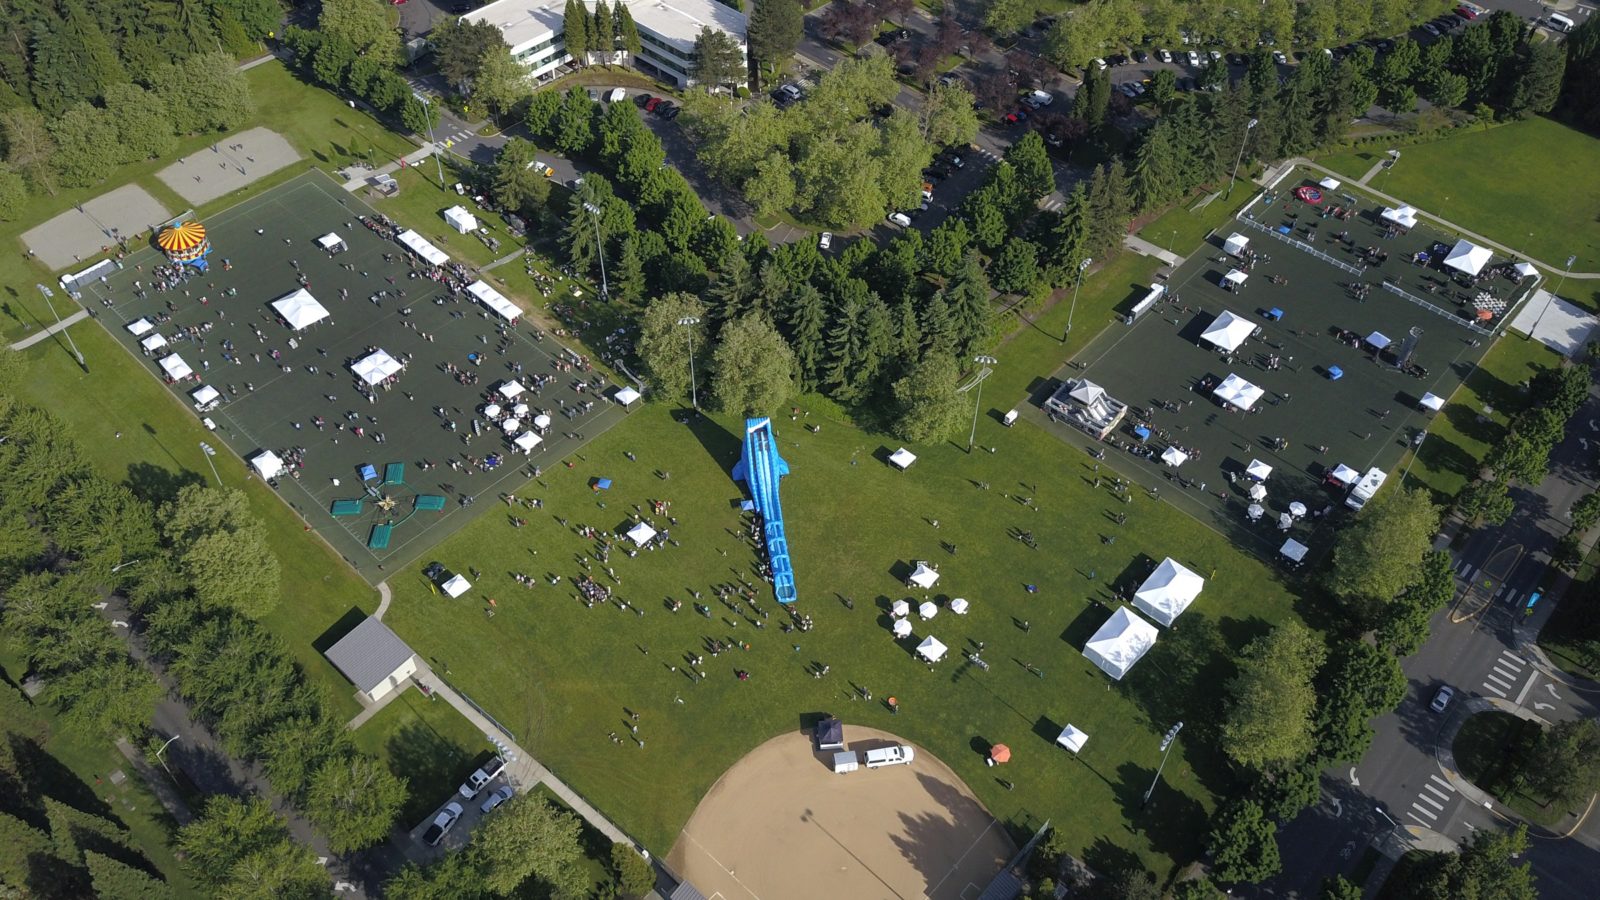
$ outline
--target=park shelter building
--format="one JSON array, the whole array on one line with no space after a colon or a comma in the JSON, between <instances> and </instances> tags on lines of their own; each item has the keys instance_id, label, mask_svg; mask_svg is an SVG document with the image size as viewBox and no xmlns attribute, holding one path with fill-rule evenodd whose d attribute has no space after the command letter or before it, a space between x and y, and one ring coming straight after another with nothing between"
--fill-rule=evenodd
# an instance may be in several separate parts
<instances>
[{"instance_id":1,"label":"park shelter building","mask_svg":"<svg viewBox=\"0 0 1600 900\"><path fill-rule=\"evenodd\" d=\"M640 40L640 52L633 57L635 66L681 88L691 86L695 40L705 26L729 34L747 56L747 15L715 0L620 0L619 5L626 4L634 21ZM461 17L463 22L484 22L499 27L514 59L530 69L531 77L546 80L559 68L572 61L564 42L565 0L497 0ZM593 1L582 4L592 15Z\"/></svg>"},{"instance_id":2,"label":"park shelter building","mask_svg":"<svg viewBox=\"0 0 1600 900\"><path fill-rule=\"evenodd\" d=\"M354 683L366 702L376 702L403 685L418 669L415 653L390 628L376 618L368 617L326 651L325 656L343 674Z\"/></svg>"}]
</instances>

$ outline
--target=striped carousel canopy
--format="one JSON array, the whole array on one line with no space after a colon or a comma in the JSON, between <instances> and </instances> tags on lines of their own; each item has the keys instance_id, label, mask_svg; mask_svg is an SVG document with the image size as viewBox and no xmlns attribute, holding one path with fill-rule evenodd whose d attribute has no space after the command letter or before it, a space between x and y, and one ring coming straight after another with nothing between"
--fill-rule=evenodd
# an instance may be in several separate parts
<instances>
[{"instance_id":1,"label":"striped carousel canopy","mask_svg":"<svg viewBox=\"0 0 1600 900\"><path fill-rule=\"evenodd\" d=\"M193 249L206 241L206 229L201 223L192 221L182 223L162 229L157 238L157 244L164 252L180 252Z\"/></svg>"}]
</instances>

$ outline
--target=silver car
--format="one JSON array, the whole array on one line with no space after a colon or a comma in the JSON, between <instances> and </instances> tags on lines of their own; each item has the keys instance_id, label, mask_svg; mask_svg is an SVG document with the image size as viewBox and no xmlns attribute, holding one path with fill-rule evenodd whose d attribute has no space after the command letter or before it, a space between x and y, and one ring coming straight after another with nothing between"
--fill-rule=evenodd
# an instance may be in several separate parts
<instances>
[{"instance_id":1,"label":"silver car","mask_svg":"<svg viewBox=\"0 0 1600 900\"><path fill-rule=\"evenodd\" d=\"M509 799L514 795L514 790L511 786L507 785L499 788L490 794L481 805L481 812L487 814Z\"/></svg>"}]
</instances>

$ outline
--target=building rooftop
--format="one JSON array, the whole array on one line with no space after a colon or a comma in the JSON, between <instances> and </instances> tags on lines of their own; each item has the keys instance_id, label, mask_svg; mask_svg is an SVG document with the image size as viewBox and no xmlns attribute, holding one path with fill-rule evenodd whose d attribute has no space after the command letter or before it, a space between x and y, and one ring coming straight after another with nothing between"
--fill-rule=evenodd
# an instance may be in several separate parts
<instances>
[{"instance_id":1,"label":"building rooftop","mask_svg":"<svg viewBox=\"0 0 1600 900\"><path fill-rule=\"evenodd\" d=\"M324 656L363 692L369 692L382 683L413 656L413 651L387 626L376 618L368 617L328 649Z\"/></svg>"},{"instance_id":2,"label":"building rooftop","mask_svg":"<svg viewBox=\"0 0 1600 900\"><path fill-rule=\"evenodd\" d=\"M686 52L692 50L695 39L706 25L735 36L742 46L745 42L747 20L745 14L714 0L622 0L628 7L637 25L666 39ZM564 25L565 0L498 0L461 17L463 21L488 23L500 28L514 54L528 46L546 39ZM585 8L592 12L593 2L585 2Z\"/></svg>"}]
</instances>

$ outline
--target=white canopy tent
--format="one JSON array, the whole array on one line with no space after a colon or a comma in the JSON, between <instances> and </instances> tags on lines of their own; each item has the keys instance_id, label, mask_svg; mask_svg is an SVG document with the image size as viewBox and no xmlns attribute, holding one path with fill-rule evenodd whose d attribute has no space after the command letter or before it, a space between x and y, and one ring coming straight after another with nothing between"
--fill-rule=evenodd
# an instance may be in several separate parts
<instances>
[{"instance_id":1,"label":"white canopy tent","mask_svg":"<svg viewBox=\"0 0 1600 900\"><path fill-rule=\"evenodd\" d=\"M630 387L624 387L617 390L614 395L615 401L625 407L627 407L640 400L642 396L640 392Z\"/></svg>"},{"instance_id":2,"label":"white canopy tent","mask_svg":"<svg viewBox=\"0 0 1600 900\"><path fill-rule=\"evenodd\" d=\"M520 382L513 380L508 380L502 384L496 389L499 394L506 399L513 399L523 393L526 389Z\"/></svg>"},{"instance_id":3,"label":"white canopy tent","mask_svg":"<svg viewBox=\"0 0 1600 900\"><path fill-rule=\"evenodd\" d=\"M908 583L925 590L930 589L938 582L940 576L938 572L922 561L918 561L913 572L908 579Z\"/></svg>"},{"instance_id":4,"label":"white canopy tent","mask_svg":"<svg viewBox=\"0 0 1600 900\"><path fill-rule=\"evenodd\" d=\"M1260 519L1264 514L1264 507L1257 503L1251 503L1246 510L1246 515L1249 520L1256 521Z\"/></svg>"},{"instance_id":5,"label":"white canopy tent","mask_svg":"<svg viewBox=\"0 0 1600 900\"><path fill-rule=\"evenodd\" d=\"M955 598L950 602L949 607L953 614L964 615L968 613L970 606L969 601L963 598Z\"/></svg>"},{"instance_id":6,"label":"white canopy tent","mask_svg":"<svg viewBox=\"0 0 1600 900\"><path fill-rule=\"evenodd\" d=\"M1278 523L1278 529L1284 531L1288 531L1293 526L1294 518L1289 513L1285 512L1279 514Z\"/></svg>"},{"instance_id":7,"label":"white canopy tent","mask_svg":"<svg viewBox=\"0 0 1600 900\"><path fill-rule=\"evenodd\" d=\"M144 335L153 330L155 326L148 317L142 317L128 323L125 327L132 334L137 337Z\"/></svg>"},{"instance_id":8,"label":"white canopy tent","mask_svg":"<svg viewBox=\"0 0 1600 900\"><path fill-rule=\"evenodd\" d=\"M493 403L489 403L482 410L484 416L492 419L497 417L501 414L502 410L499 404Z\"/></svg>"},{"instance_id":9,"label":"white canopy tent","mask_svg":"<svg viewBox=\"0 0 1600 900\"><path fill-rule=\"evenodd\" d=\"M162 347L167 346L168 342L161 333L152 333L142 339L139 344L148 352L156 350Z\"/></svg>"},{"instance_id":10,"label":"white canopy tent","mask_svg":"<svg viewBox=\"0 0 1600 900\"><path fill-rule=\"evenodd\" d=\"M1248 277L1247 273L1238 269L1232 269L1222 277L1222 285L1225 289L1238 291L1244 285Z\"/></svg>"},{"instance_id":11,"label":"white canopy tent","mask_svg":"<svg viewBox=\"0 0 1600 900\"><path fill-rule=\"evenodd\" d=\"M891 609L892 615L898 617L908 616L911 608L909 601L905 599L901 599L893 602Z\"/></svg>"},{"instance_id":12,"label":"white canopy tent","mask_svg":"<svg viewBox=\"0 0 1600 900\"><path fill-rule=\"evenodd\" d=\"M285 466L282 460L273 450L263 450L251 458L249 462L253 469L264 479L270 480L279 476L285 471Z\"/></svg>"},{"instance_id":13,"label":"white canopy tent","mask_svg":"<svg viewBox=\"0 0 1600 900\"><path fill-rule=\"evenodd\" d=\"M355 375L368 385L375 386L403 370L405 366L385 351L380 349L356 361L351 367Z\"/></svg>"},{"instance_id":14,"label":"white canopy tent","mask_svg":"<svg viewBox=\"0 0 1600 900\"><path fill-rule=\"evenodd\" d=\"M517 437L513 442L518 449L525 453L529 453L542 443L542 437L531 431L527 431Z\"/></svg>"},{"instance_id":15,"label":"white canopy tent","mask_svg":"<svg viewBox=\"0 0 1600 900\"><path fill-rule=\"evenodd\" d=\"M1308 507L1303 503L1299 501L1292 501L1289 506L1289 514L1296 519L1304 516L1308 513Z\"/></svg>"},{"instance_id":16,"label":"white canopy tent","mask_svg":"<svg viewBox=\"0 0 1600 900\"><path fill-rule=\"evenodd\" d=\"M1249 237L1236 232L1229 235L1224 242L1223 247L1225 253L1232 256L1240 256L1248 246L1249 242Z\"/></svg>"},{"instance_id":17,"label":"white canopy tent","mask_svg":"<svg viewBox=\"0 0 1600 900\"><path fill-rule=\"evenodd\" d=\"M1255 501L1262 501L1267 495L1267 491L1264 485L1258 483L1251 486L1248 492L1248 496Z\"/></svg>"},{"instance_id":18,"label":"white canopy tent","mask_svg":"<svg viewBox=\"0 0 1600 900\"><path fill-rule=\"evenodd\" d=\"M1224 309L1202 333L1201 340L1206 341L1222 351L1231 353L1240 348L1258 329L1257 324Z\"/></svg>"},{"instance_id":19,"label":"white canopy tent","mask_svg":"<svg viewBox=\"0 0 1600 900\"><path fill-rule=\"evenodd\" d=\"M1200 594L1204 586L1204 578L1168 556L1135 592L1133 604L1159 624L1170 627L1174 622Z\"/></svg>"},{"instance_id":20,"label":"white canopy tent","mask_svg":"<svg viewBox=\"0 0 1600 900\"><path fill-rule=\"evenodd\" d=\"M335 254L346 251L348 247L344 240L336 233L331 232L318 238L316 241L319 247L331 254Z\"/></svg>"},{"instance_id":21,"label":"white canopy tent","mask_svg":"<svg viewBox=\"0 0 1600 900\"><path fill-rule=\"evenodd\" d=\"M1384 208L1380 214L1382 220L1408 230L1415 227L1418 222L1416 209L1408 205L1403 205L1397 208Z\"/></svg>"},{"instance_id":22,"label":"white canopy tent","mask_svg":"<svg viewBox=\"0 0 1600 900\"><path fill-rule=\"evenodd\" d=\"M1302 543L1292 538L1288 538L1279 550L1280 554L1289 559L1295 562L1302 562L1309 551L1308 547Z\"/></svg>"},{"instance_id":23,"label":"white canopy tent","mask_svg":"<svg viewBox=\"0 0 1600 900\"><path fill-rule=\"evenodd\" d=\"M506 321L514 323L522 316L523 310L481 279L467 286L466 291L488 309Z\"/></svg>"},{"instance_id":24,"label":"white canopy tent","mask_svg":"<svg viewBox=\"0 0 1600 900\"><path fill-rule=\"evenodd\" d=\"M1120 606L1086 643L1082 654L1116 680L1121 680L1132 667L1153 645L1158 637L1158 628Z\"/></svg>"},{"instance_id":25,"label":"white canopy tent","mask_svg":"<svg viewBox=\"0 0 1600 900\"><path fill-rule=\"evenodd\" d=\"M175 381L180 381L193 375L193 370L178 353L173 353L161 359L158 363L170 380Z\"/></svg>"},{"instance_id":26,"label":"white canopy tent","mask_svg":"<svg viewBox=\"0 0 1600 900\"><path fill-rule=\"evenodd\" d=\"M326 318L331 314L320 304L308 290L301 288L269 304L285 322L294 330L302 330Z\"/></svg>"},{"instance_id":27,"label":"white canopy tent","mask_svg":"<svg viewBox=\"0 0 1600 900\"><path fill-rule=\"evenodd\" d=\"M1420 407L1424 409L1436 412L1441 410L1445 404L1444 399L1430 392L1424 394L1419 403Z\"/></svg>"},{"instance_id":28,"label":"white canopy tent","mask_svg":"<svg viewBox=\"0 0 1600 900\"><path fill-rule=\"evenodd\" d=\"M1265 390L1247 381L1236 374L1230 373L1214 391L1215 396L1223 402L1242 410L1248 410L1265 395Z\"/></svg>"},{"instance_id":29,"label":"white canopy tent","mask_svg":"<svg viewBox=\"0 0 1600 900\"><path fill-rule=\"evenodd\" d=\"M1487 248L1480 247L1465 239L1460 239L1450 251L1443 262L1446 266L1469 275L1475 276L1488 264L1492 257L1492 251Z\"/></svg>"},{"instance_id":30,"label":"white canopy tent","mask_svg":"<svg viewBox=\"0 0 1600 900\"><path fill-rule=\"evenodd\" d=\"M938 612L938 607L933 601L925 601L918 606L919 616L924 620L928 620L937 616Z\"/></svg>"},{"instance_id":31,"label":"white canopy tent","mask_svg":"<svg viewBox=\"0 0 1600 900\"><path fill-rule=\"evenodd\" d=\"M1063 728L1056 741L1057 744L1075 753L1079 753L1085 745L1089 735L1070 723Z\"/></svg>"},{"instance_id":32,"label":"white canopy tent","mask_svg":"<svg viewBox=\"0 0 1600 900\"><path fill-rule=\"evenodd\" d=\"M1161 457L1162 461L1168 465L1175 467L1179 467L1189 458L1189 454L1180 449L1175 446L1170 446L1163 452Z\"/></svg>"},{"instance_id":33,"label":"white canopy tent","mask_svg":"<svg viewBox=\"0 0 1600 900\"><path fill-rule=\"evenodd\" d=\"M459 574L455 574L440 586L447 596L454 598L458 598L467 592L471 587L471 583L465 578Z\"/></svg>"},{"instance_id":34,"label":"white canopy tent","mask_svg":"<svg viewBox=\"0 0 1600 900\"><path fill-rule=\"evenodd\" d=\"M218 402L221 396L220 392L211 385L203 385L191 392L192 401L198 410L205 411Z\"/></svg>"},{"instance_id":35,"label":"white canopy tent","mask_svg":"<svg viewBox=\"0 0 1600 900\"><path fill-rule=\"evenodd\" d=\"M947 653L948 648L936 638L929 636L918 645L916 652L929 662L937 662Z\"/></svg>"},{"instance_id":36,"label":"white canopy tent","mask_svg":"<svg viewBox=\"0 0 1600 900\"><path fill-rule=\"evenodd\" d=\"M459 233L466 234L478 230L479 224L475 216L463 207L458 205L444 210L443 215L446 222Z\"/></svg>"},{"instance_id":37,"label":"white canopy tent","mask_svg":"<svg viewBox=\"0 0 1600 900\"><path fill-rule=\"evenodd\" d=\"M1272 466L1263 462L1258 459L1252 459L1246 469L1246 474L1259 481L1264 481L1269 478L1273 470Z\"/></svg>"},{"instance_id":38,"label":"white canopy tent","mask_svg":"<svg viewBox=\"0 0 1600 900\"><path fill-rule=\"evenodd\" d=\"M512 414L520 418L528 414L531 408L527 403L517 402L512 409Z\"/></svg>"},{"instance_id":39,"label":"white canopy tent","mask_svg":"<svg viewBox=\"0 0 1600 900\"><path fill-rule=\"evenodd\" d=\"M396 239L403 246L430 265L441 266L451 261L448 256L413 230L407 229L399 234Z\"/></svg>"},{"instance_id":40,"label":"white canopy tent","mask_svg":"<svg viewBox=\"0 0 1600 900\"><path fill-rule=\"evenodd\" d=\"M522 424L517 418L507 418L501 422L501 428L509 435L518 431L522 428Z\"/></svg>"},{"instance_id":41,"label":"white canopy tent","mask_svg":"<svg viewBox=\"0 0 1600 900\"><path fill-rule=\"evenodd\" d=\"M1525 262L1520 262L1515 264L1514 268L1519 278L1524 279L1531 277L1536 277L1538 273L1537 269L1532 264Z\"/></svg>"},{"instance_id":42,"label":"white canopy tent","mask_svg":"<svg viewBox=\"0 0 1600 900\"><path fill-rule=\"evenodd\" d=\"M893 452L889 458L889 462L896 467L902 470L908 469L917 459L916 455L902 447Z\"/></svg>"},{"instance_id":43,"label":"white canopy tent","mask_svg":"<svg viewBox=\"0 0 1600 900\"><path fill-rule=\"evenodd\" d=\"M535 416L533 420L534 427L540 429L545 429L550 427L552 420L549 415L541 413Z\"/></svg>"},{"instance_id":44,"label":"white canopy tent","mask_svg":"<svg viewBox=\"0 0 1600 900\"><path fill-rule=\"evenodd\" d=\"M1360 478L1361 473L1354 469L1342 463L1336 465L1328 475L1330 479L1344 485L1354 484Z\"/></svg>"},{"instance_id":45,"label":"white canopy tent","mask_svg":"<svg viewBox=\"0 0 1600 900\"><path fill-rule=\"evenodd\" d=\"M910 636L913 630L913 626L907 618L894 619L892 627L892 632L896 638L902 638Z\"/></svg>"},{"instance_id":46,"label":"white canopy tent","mask_svg":"<svg viewBox=\"0 0 1600 900\"><path fill-rule=\"evenodd\" d=\"M657 535L657 531L647 523L641 521L627 532L627 537L639 546L643 546L651 540Z\"/></svg>"},{"instance_id":47,"label":"white canopy tent","mask_svg":"<svg viewBox=\"0 0 1600 900\"><path fill-rule=\"evenodd\" d=\"M1380 351L1388 346L1393 342L1387 336L1378 331L1374 331L1365 338L1365 343Z\"/></svg>"},{"instance_id":48,"label":"white canopy tent","mask_svg":"<svg viewBox=\"0 0 1600 900\"><path fill-rule=\"evenodd\" d=\"M1341 186L1341 182L1335 178L1329 177L1325 177L1319 180L1318 184L1325 189L1330 190L1336 190Z\"/></svg>"}]
</instances>

